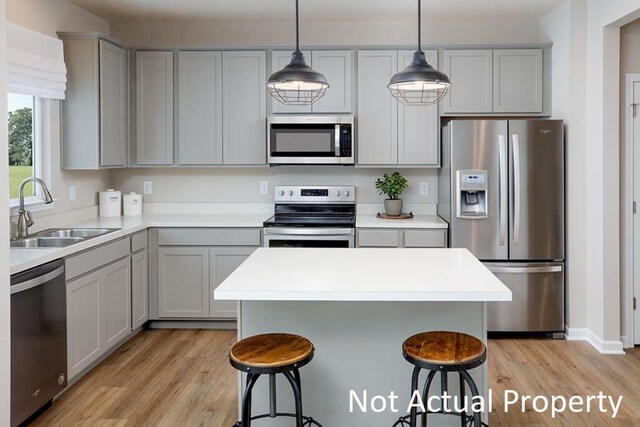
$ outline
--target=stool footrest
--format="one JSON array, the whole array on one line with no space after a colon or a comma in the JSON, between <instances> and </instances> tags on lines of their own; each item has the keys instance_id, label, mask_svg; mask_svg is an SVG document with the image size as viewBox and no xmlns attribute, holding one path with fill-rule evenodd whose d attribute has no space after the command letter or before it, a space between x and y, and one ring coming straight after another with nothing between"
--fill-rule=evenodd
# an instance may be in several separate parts
<instances>
[{"instance_id":1,"label":"stool footrest","mask_svg":"<svg viewBox=\"0 0 640 427\"><path fill-rule=\"evenodd\" d=\"M410 426L410 420L411 414L406 415L401 417L394 423L392 427L401 427ZM463 414L462 413L453 411L444 413L440 411L426 411L427 414L434 414L447 415L459 417ZM473 421L473 415L466 415L465 425ZM424 412L418 410L417 416L420 417ZM482 427L489 427L487 423L481 422Z\"/></svg>"},{"instance_id":2,"label":"stool footrest","mask_svg":"<svg viewBox=\"0 0 640 427\"><path fill-rule=\"evenodd\" d=\"M251 417L251 421L266 418L286 417L290 417L295 418L297 414L291 413L276 413L275 417L271 416L271 414L268 413L264 414ZM303 416L303 426L310 426L323 427L322 425L311 417ZM241 422L239 421L231 427L243 427Z\"/></svg>"}]
</instances>

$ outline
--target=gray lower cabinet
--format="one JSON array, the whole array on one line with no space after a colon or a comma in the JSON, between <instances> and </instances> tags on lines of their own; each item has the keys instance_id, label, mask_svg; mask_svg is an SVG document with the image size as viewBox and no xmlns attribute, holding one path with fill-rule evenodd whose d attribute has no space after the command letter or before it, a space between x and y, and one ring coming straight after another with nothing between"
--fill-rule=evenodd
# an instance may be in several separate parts
<instances>
[{"instance_id":1,"label":"gray lower cabinet","mask_svg":"<svg viewBox=\"0 0 640 427\"><path fill-rule=\"evenodd\" d=\"M179 152L178 163L182 165L213 165L222 164L222 52L199 51L197 52L179 52L178 57L179 70L178 75L178 146Z\"/></svg>"},{"instance_id":2,"label":"gray lower cabinet","mask_svg":"<svg viewBox=\"0 0 640 427\"><path fill-rule=\"evenodd\" d=\"M209 255L210 257L210 294L211 298L210 316L216 318L235 318L237 315L237 305L236 301L217 301L214 297L214 290L241 264L255 251L256 247L216 247L210 249Z\"/></svg>"},{"instance_id":3,"label":"gray lower cabinet","mask_svg":"<svg viewBox=\"0 0 640 427\"><path fill-rule=\"evenodd\" d=\"M236 319L236 301L215 301L214 290L243 262L261 245L261 230L256 228L162 228L150 231L150 316L151 320L212 319Z\"/></svg>"},{"instance_id":4,"label":"gray lower cabinet","mask_svg":"<svg viewBox=\"0 0 640 427\"><path fill-rule=\"evenodd\" d=\"M130 259L127 257L67 283L67 331L69 378L73 378L129 335L131 322Z\"/></svg>"},{"instance_id":5,"label":"gray lower cabinet","mask_svg":"<svg viewBox=\"0 0 640 427\"><path fill-rule=\"evenodd\" d=\"M173 52L161 51L137 51L136 56L136 138L135 151L136 165L170 165L174 163L174 128L173 124L174 110Z\"/></svg>"},{"instance_id":6,"label":"gray lower cabinet","mask_svg":"<svg viewBox=\"0 0 640 427\"><path fill-rule=\"evenodd\" d=\"M439 166L439 123L437 106L405 106L392 97L387 87L392 75L405 68L411 61L414 52L389 50L377 51L358 51L358 126L357 130L358 150L358 165L377 166L405 165L418 166ZM425 51L429 63L437 67L437 50Z\"/></svg>"},{"instance_id":7,"label":"gray lower cabinet","mask_svg":"<svg viewBox=\"0 0 640 427\"><path fill-rule=\"evenodd\" d=\"M58 33L64 43L65 63L67 67L68 79L66 98L62 103L62 120L61 163L63 169L92 170L104 168L122 168L127 166L128 134L129 113L128 104L129 90L128 67L128 55L126 47L97 34Z\"/></svg>"},{"instance_id":8,"label":"gray lower cabinet","mask_svg":"<svg viewBox=\"0 0 640 427\"><path fill-rule=\"evenodd\" d=\"M159 308L158 314L160 318L174 318L178 317L195 318L209 317L209 249L204 247L160 247L158 251L158 263L159 267L158 284Z\"/></svg>"},{"instance_id":9,"label":"gray lower cabinet","mask_svg":"<svg viewBox=\"0 0 640 427\"><path fill-rule=\"evenodd\" d=\"M445 248L448 246L447 229L398 229L376 228L359 228L357 231L357 247L401 248Z\"/></svg>"},{"instance_id":10,"label":"gray lower cabinet","mask_svg":"<svg viewBox=\"0 0 640 427\"><path fill-rule=\"evenodd\" d=\"M131 256L131 298L132 304L131 308L132 318L132 323L131 328L136 329L140 327L149 320L149 310L148 306L149 296L148 255L148 251L145 249L136 253Z\"/></svg>"},{"instance_id":11,"label":"gray lower cabinet","mask_svg":"<svg viewBox=\"0 0 640 427\"><path fill-rule=\"evenodd\" d=\"M224 51L223 57L223 163L229 165L266 165L266 157L266 53L262 51Z\"/></svg>"}]
</instances>

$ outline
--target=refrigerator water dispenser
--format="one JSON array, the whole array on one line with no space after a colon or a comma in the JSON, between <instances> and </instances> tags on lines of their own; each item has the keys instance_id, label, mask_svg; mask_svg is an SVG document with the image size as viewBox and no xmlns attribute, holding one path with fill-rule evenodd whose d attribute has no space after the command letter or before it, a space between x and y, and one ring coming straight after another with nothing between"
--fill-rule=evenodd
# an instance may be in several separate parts
<instances>
[{"instance_id":1,"label":"refrigerator water dispenser","mask_svg":"<svg viewBox=\"0 0 640 427\"><path fill-rule=\"evenodd\" d=\"M487 187L487 171L475 170L461 170L457 172L457 187L458 205L457 217L464 219L477 219L488 218Z\"/></svg>"}]
</instances>

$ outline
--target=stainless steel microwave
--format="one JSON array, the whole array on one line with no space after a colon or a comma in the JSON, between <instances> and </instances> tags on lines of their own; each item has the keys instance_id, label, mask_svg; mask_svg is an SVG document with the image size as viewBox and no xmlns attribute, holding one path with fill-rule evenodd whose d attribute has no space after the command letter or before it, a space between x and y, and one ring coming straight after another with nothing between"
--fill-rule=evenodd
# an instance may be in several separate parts
<instances>
[{"instance_id":1,"label":"stainless steel microwave","mask_svg":"<svg viewBox=\"0 0 640 427\"><path fill-rule=\"evenodd\" d=\"M355 157L354 142L354 116L338 115L283 115L281 116L270 116L267 121L268 161L271 165L298 164L308 165L317 164L353 165Z\"/></svg>"}]
</instances>

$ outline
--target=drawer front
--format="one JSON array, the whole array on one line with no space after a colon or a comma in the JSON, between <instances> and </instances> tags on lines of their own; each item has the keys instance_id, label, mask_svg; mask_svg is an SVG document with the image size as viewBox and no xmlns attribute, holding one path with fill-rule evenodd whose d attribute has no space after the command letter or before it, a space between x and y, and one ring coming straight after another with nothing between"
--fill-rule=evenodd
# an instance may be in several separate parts
<instances>
[{"instance_id":1,"label":"drawer front","mask_svg":"<svg viewBox=\"0 0 640 427\"><path fill-rule=\"evenodd\" d=\"M444 230L405 230L405 247L410 248L418 248L422 247L427 248L431 247L438 248L443 248L447 246L446 231Z\"/></svg>"},{"instance_id":2,"label":"drawer front","mask_svg":"<svg viewBox=\"0 0 640 427\"><path fill-rule=\"evenodd\" d=\"M130 238L124 238L84 252L66 259L66 278L67 280L96 269L126 256L130 255Z\"/></svg>"},{"instance_id":3,"label":"drawer front","mask_svg":"<svg viewBox=\"0 0 640 427\"><path fill-rule=\"evenodd\" d=\"M399 247L399 230L358 230L358 247Z\"/></svg>"},{"instance_id":4,"label":"drawer front","mask_svg":"<svg viewBox=\"0 0 640 427\"><path fill-rule=\"evenodd\" d=\"M134 253L139 251L148 247L148 233L146 230L132 235L131 240L131 252Z\"/></svg>"},{"instance_id":5,"label":"drawer front","mask_svg":"<svg viewBox=\"0 0 640 427\"><path fill-rule=\"evenodd\" d=\"M200 229L160 229L158 232L158 244L161 246L260 246L261 242L260 235L260 229L219 229L204 228Z\"/></svg>"}]
</instances>

